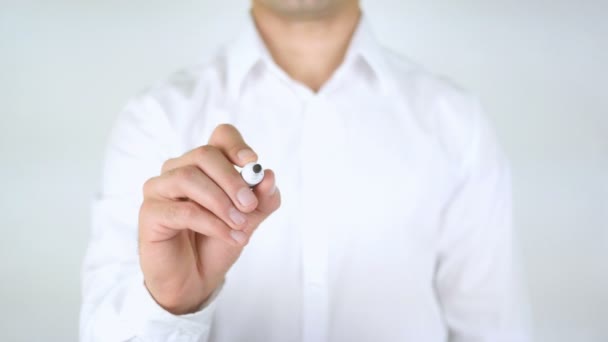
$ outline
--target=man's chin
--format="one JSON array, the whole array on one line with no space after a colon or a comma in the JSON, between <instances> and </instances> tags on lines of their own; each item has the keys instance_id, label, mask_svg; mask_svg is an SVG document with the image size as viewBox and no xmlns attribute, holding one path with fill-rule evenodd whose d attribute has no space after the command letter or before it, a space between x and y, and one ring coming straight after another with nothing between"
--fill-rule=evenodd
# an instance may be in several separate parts
<instances>
[{"instance_id":1,"label":"man's chin","mask_svg":"<svg viewBox=\"0 0 608 342\"><path fill-rule=\"evenodd\" d=\"M293 20L313 20L322 19L333 15L341 9L345 4L349 2L348 0L255 0L282 17L289 18Z\"/></svg>"}]
</instances>

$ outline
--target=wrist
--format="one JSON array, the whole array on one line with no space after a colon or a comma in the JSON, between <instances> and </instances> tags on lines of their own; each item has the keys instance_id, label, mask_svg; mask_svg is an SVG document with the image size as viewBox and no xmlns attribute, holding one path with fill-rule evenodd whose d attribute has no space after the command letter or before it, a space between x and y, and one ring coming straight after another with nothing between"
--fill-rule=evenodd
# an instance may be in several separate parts
<instances>
[{"instance_id":1,"label":"wrist","mask_svg":"<svg viewBox=\"0 0 608 342\"><path fill-rule=\"evenodd\" d=\"M200 310L202 306L206 303L213 293L213 289L206 291L196 291L195 294L179 291L172 290L170 291L159 291L152 288L144 280L144 284L150 295L155 302L166 311L174 315L184 315L194 313Z\"/></svg>"}]
</instances>

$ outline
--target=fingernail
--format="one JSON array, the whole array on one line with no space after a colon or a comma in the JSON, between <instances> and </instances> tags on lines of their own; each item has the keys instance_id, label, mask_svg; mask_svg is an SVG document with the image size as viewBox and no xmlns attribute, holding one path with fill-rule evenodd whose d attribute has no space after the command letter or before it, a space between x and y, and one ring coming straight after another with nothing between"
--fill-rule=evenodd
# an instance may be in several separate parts
<instances>
[{"instance_id":1,"label":"fingernail","mask_svg":"<svg viewBox=\"0 0 608 342\"><path fill-rule=\"evenodd\" d=\"M230 218L233 222L233 223L237 225L242 225L244 222L245 224L246 218L244 214L243 214L235 208L233 207L229 209L229 213L228 213Z\"/></svg>"},{"instance_id":2,"label":"fingernail","mask_svg":"<svg viewBox=\"0 0 608 342\"><path fill-rule=\"evenodd\" d=\"M274 195L277 191L278 189L276 185L277 184L273 184L273 185L269 193L271 194L269 195Z\"/></svg>"},{"instance_id":3,"label":"fingernail","mask_svg":"<svg viewBox=\"0 0 608 342\"><path fill-rule=\"evenodd\" d=\"M237 243L242 244L244 243L247 237L246 234L240 231L235 230L231 230L230 234L233 240L235 240Z\"/></svg>"},{"instance_id":4,"label":"fingernail","mask_svg":"<svg viewBox=\"0 0 608 342\"><path fill-rule=\"evenodd\" d=\"M253 193L250 188L245 187L245 188L240 189L237 193L237 198L241 205L246 207L251 205L255 203L257 199Z\"/></svg>"},{"instance_id":5,"label":"fingernail","mask_svg":"<svg viewBox=\"0 0 608 342\"><path fill-rule=\"evenodd\" d=\"M237 157L240 161L244 163L252 161L256 158L256 155L252 150L248 149L242 149L237 153Z\"/></svg>"}]
</instances>

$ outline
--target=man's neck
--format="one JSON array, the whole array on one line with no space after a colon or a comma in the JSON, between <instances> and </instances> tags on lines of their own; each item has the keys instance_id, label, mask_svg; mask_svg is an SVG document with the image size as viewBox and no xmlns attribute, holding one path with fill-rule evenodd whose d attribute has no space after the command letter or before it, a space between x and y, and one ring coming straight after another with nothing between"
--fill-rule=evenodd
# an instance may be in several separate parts
<instances>
[{"instance_id":1,"label":"man's neck","mask_svg":"<svg viewBox=\"0 0 608 342\"><path fill-rule=\"evenodd\" d=\"M274 61L293 79L302 83L317 92L329 79L342 62L348 49L349 43L359 21L361 13L358 3L353 2L336 12L320 18L304 20L282 17L261 5L257 5L255 1L251 11L259 32Z\"/></svg>"}]
</instances>

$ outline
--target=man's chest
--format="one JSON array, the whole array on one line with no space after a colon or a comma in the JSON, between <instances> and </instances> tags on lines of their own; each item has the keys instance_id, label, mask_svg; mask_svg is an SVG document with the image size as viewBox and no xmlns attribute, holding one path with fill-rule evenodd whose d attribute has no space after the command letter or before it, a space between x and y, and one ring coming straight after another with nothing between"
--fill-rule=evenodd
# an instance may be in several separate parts
<instances>
[{"instance_id":1,"label":"man's chest","mask_svg":"<svg viewBox=\"0 0 608 342\"><path fill-rule=\"evenodd\" d=\"M412 251L429 247L436 236L441 210L450 188L449 171L432 137L419 129L406 106L387 105L379 101L328 101L315 97L303 104L285 101L259 101L254 105L249 102L234 104L230 107L207 109L205 127L209 128L222 122L230 122L240 130L245 139L258 154L262 165L275 171L278 185L282 195L282 206L266 226L275 225L276 229L269 228L256 239L263 240L266 234L285 235L281 227L293 227L328 241L328 246L335 250L368 248L375 251L393 243L398 247L407 247ZM277 241L277 236L268 236L273 241Z\"/></svg>"}]
</instances>

